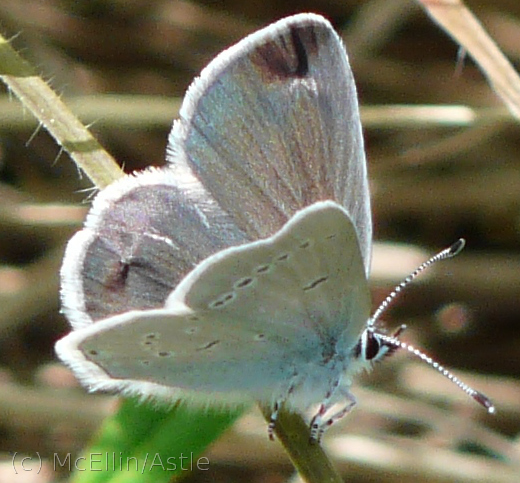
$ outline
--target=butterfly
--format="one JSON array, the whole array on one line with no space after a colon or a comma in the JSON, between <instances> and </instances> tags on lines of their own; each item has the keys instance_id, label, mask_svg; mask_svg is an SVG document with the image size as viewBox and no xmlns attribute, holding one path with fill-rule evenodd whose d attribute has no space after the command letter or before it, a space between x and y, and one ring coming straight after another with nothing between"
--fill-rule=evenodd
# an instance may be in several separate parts
<instances>
[{"instance_id":1,"label":"butterfly","mask_svg":"<svg viewBox=\"0 0 520 483\"><path fill-rule=\"evenodd\" d=\"M356 401L349 388L356 373L401 347L422 357L421 353L397 339L401 329L391 336L376 327L375 318L371 318L369 285L372 227L366 163L356 89L345 48L329 22L315 14L299 14L279 21L252 34L218 55L191 85L169 137L166 167L126 176L98 194L83 228L69 242L61 271L63 309L74 330L56 344L56 352L87 388L172 401L183 399L196 404L236 404L257 400L273 408L268 434L272 435L280 407L303 413L315 407L311 423L311 441L318 441L326 428L349 412ZM489 400L453 377L454 381L482 404ZM458 244L435 259L450 257L461 248Z\"/></svg>"}]
</instances>

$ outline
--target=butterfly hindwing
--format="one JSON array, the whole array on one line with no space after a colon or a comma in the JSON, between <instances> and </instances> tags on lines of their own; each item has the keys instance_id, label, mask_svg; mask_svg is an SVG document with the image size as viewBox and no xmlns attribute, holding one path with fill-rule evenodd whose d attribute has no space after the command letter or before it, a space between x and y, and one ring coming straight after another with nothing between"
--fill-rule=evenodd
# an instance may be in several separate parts
<instances>
[{"instance_id":1,"label":"butterfly hindwing","mask_svg":"<svg viewBox=\"0 0 520 483\"><path fill-rule=\"evenodd\" d=\"M325 351L347 333L360 331L369 310L368 291L354 228L346 212L334 202L317 203L297 214L279 233L268 239L225 250L207 259L189 274L169 298L164 309L128 312L74 332L58 343L58 353L73 367L82 367L80 377L91 387L122 390L128 386L138 393L146 393L147 384L158 385L164 393L173 398L178 391L201 391L207 393L224 393L231 390L257 397L277 384L287 384L296 369L312 363L319 365Z\"/></svg>"},{"instance_id":2,"label":"butterfly hindwing","mask_svg":"<svg viewBox=\"0 0 520 483\"><path fill-rule=\"evenodd\" d=\"M320 202L299 212L275 235L267 239L226 250L206 260L187 276L168 299L166 306L182 302L196 311L213 311L225 320L230 317L238 321L247 311L246 324L276 331L278 326L285 324L299 326L316 334L326 332L328 336L336 337L348 327L356 337L361 331L369 312L368 288L354 226L345 210L334 202Z\"/></svg>"}]
</instances>

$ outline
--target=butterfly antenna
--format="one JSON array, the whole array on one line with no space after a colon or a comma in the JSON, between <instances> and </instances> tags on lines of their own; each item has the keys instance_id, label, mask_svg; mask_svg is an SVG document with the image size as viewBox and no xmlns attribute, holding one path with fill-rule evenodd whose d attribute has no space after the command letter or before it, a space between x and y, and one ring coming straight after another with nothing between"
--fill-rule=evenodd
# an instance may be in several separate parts
<instances>
[{"instance_id":1,"label":"butterfly antenna","mask_svg":"<svg viewBox=\"0 0 520 483\"><path fill-rule=\"evenodd\" d=\"M399 340L393 336L378 333L378 335L383 343L388 346L398 349L402 349L406 350L426 363L434 368L476 401L478 403L487 409L487 411L491 414L495 413L495 406L489 398L483 394L469 386L454 375L440 364L413 346Z\"/></svg>"},{"instance_id":2,"label":"butterfly antenna","mask_svg":"<svg viewBox=\"0 0 520 483\"><path fill-rule=\"evenodd\" d=\"M434 368L482 406L486 408L489 413L495 413L495 407L491 400L483 394L469 386L433 359L411 345L401 341L397 338L406 326L402 325L392 336L377 331L377 336L383 345L388 349L388 353L392 353L399 349L404 349ZM368 325L369 329L374 327L376 322L379 318L388 308L400 292L422 272L436 262L456 256L465 247L465 240L461 238L451 246L443 250L422 264L396 287L385 299L380 305L369 320Z\"/></svg>"},{"instance_id":3,"label":"butterfly antenna","mask_svg":"<svg viewBox=\"0 0 520 483\"><path fill-rule=\"evenodd\" d=\"M402 290L407 286L421 273L426 269L438 261L454 257L461 252L465 245L465 240L461 238L450 246L433 256L423 263L408 276L398 285L393 290L378 307L368 322L368 327L373 327L382 314L384 313Z\"/></svg>"}]
</instances>

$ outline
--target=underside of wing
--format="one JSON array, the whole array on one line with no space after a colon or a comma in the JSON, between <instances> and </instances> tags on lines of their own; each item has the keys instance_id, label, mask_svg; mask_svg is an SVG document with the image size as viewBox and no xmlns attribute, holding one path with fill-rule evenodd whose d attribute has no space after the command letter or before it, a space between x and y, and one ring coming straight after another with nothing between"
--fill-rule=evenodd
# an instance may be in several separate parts
<instances>
[{"instance_id":1,"label":"underside of wing","mask_svg":"<svg viewBox=\"0 0 520 483\"><path fill-rule=\"evenodd\" d=\"M93 390L108 390L146 397L175 400L181 397L208 402L213 394L225 401L242 401L246 398L271 401L288 391L292 380L297 374L300 382L312 375L319 381L326 379L332 359L340 364L353 348L366 321L370 305L368 287L354 226L345 210L335 202L319 202L297 213L280 231L270 238L223 250L206 259L187 275L168 298L164 309L129 311L79 328L58 342L56 348L59 357L71 367L82 382Z\"/></svg>"},{"instance_id":2,"label":"underside of wing","mask_svg":"<svg viewBox=\"0 0 520 483\"><path fill-rule=\"evenodd\" d=\"M369 315L370 301L368 286L355 229L346 211L334 202L319 202L297 213L278 233L267 239L225 250L207 259L188 275L169 298L165 307L174 306L179 303L185 304L197 314L217 314L223 320L236 320L256 331L276 332L282 326L302 327L310 337L316 337L331 350L340 337L348 337L352 344L356 342Z\"/></svg>"},{"instance_id":3,"label":"underside of wing","mask_svg":"<svg viewBox=\"0 0 520 483\"><path fill-rule=\"evenodd\" d=\"M295 363L301 368L303 354L316 352L317 347L303 337L303 332L294 327L282 327L274 334L255 331L236 320L222 320L217 314L195 315L190 311L182 308L130 312L100 321L85 328L73 332L58 342L56 348L58 354L75 372L82 383L93 390L107 390L145 397L149 396L161 399L173 399L200 392L200 399L207 400L208 395L231 393L222 399L235 400L265 398L265 394L276 394L279 387L285 387L294 372Z\"/></svg>"}]
</instances>

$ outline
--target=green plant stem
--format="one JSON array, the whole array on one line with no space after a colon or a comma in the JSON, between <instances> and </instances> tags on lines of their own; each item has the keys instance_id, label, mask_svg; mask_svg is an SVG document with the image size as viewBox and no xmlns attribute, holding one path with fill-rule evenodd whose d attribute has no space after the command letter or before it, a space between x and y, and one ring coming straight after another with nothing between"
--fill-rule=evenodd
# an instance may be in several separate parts
<instances>
[{"instance_id":1,"label":"green plant stem","mask_svg":"<svg viewBox=\"0 0 520 483\"><path fill-rule=\"evenodd\" d=\"M17 96L24 106L29 109L54 138L58 144L64 149L99 189L102 189L124 174L115 161L72 113L45 81L36 74L32 66L19 56L6 39L0 35L0 76L9 89Z\"/></svg>"},{"instance_id":2,"label":"green plant stem","mask_svg":"<svg viewBox=\"0 0 520 483\"><path fill-rule=\"evenodd\" d=\"M342 483L343 480L322 448L320 444L310 444L309 439L310 435L309 426L300 415L289 412L282 408L279 413L275 427L275 433L302 479L308 483ZM260 405L260 409L268 423L273 409L267 406Z\"/></svg>"}]
</instances>

